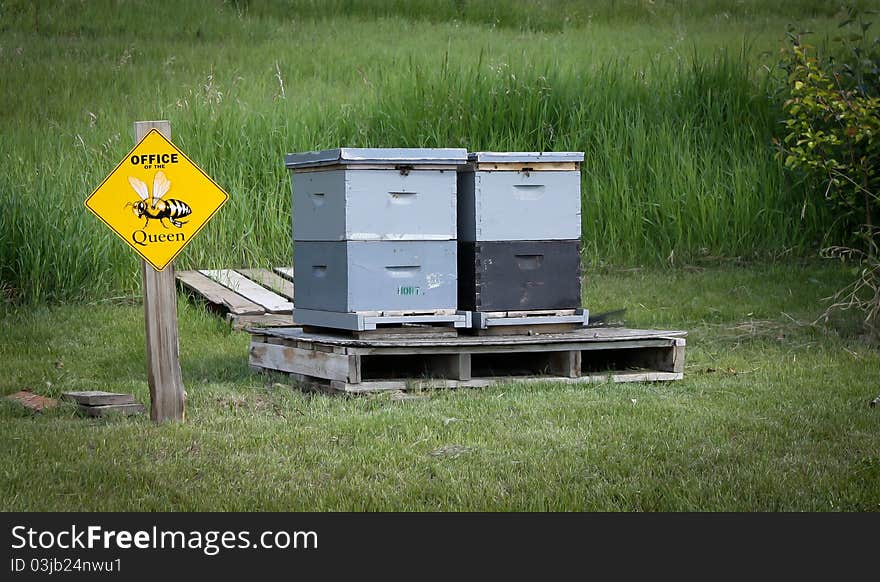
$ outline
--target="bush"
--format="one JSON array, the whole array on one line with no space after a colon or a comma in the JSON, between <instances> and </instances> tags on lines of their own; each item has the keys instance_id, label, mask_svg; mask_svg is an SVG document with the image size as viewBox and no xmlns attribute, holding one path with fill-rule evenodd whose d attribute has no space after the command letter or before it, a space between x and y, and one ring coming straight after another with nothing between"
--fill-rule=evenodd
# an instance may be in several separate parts
<instances>
[{"instance_id":1,"label":"bush","mask_svg":"<svg viewBox=\"0 0 880 582\"><path fill-rule=\"evenodd\" d=\"M880 79L880 39L870 40L866 34L872 24L854 10L850 10L847 19L839 26L845 33L833 39L824 52L803 42L804 33L789 32L790 45L783 49L783 67L787 71L785 111L785 136L777 144L786 167L816 182L827 203L836 207L839 219L847 224L853 237L841 244L823 249L824 255L859 263L856 281L836 294L834 303L825 314L836 308L858 308L864 312L866 327L876 336L880 335L880 263L878 259L878 228L875 222L880 210Z\"/></svg>"}]
</instances>

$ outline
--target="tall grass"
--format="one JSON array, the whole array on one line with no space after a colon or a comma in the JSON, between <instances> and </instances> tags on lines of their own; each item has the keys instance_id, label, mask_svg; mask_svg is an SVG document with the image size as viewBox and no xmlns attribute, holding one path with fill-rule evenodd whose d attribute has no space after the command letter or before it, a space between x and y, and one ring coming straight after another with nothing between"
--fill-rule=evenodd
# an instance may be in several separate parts
<instances>
[{"instance_id":1,"label":"tall grass","mask_svg":"<svg viewBox=\"0 0 880 582\"><path fill-rule=\"evenodd\" d=\"M578 150L587 153L583 169L583 215L585 258L589 264L695 260L702 256L756 256L814 249L829 216L805 202L806 192L786 180L769 147L778 117L760 53L780 43L787 10L823 16L830 11L811 1L762 9L757 2L734 3L740 23L717 19L720 3L656 2L658 15L641 18L643 2L583 4L615 8L600 23L579 16L561 28L487 26L480 17L461 19L442 12L451 6L479 12L482 2L414 3L425 10L419 17L403 2L141 3L118 0L103 2L60 2L37 7L9 1L0 5L0 118L5 128L0 137L0 280L26 301L59 300L128 292L137 287L136 257L82 207L82 201L132 145L132 120L170 118L175 142L231 194L231 200L176 262L180 268L290 263L290 182L283 165L283 153L337 146L457 146L477 150ZM572 7L567 3L544 2L527 12L540 23ZM526 3L510 3L511 10L525 10ZM814 26L828 28L831 21L819 19Z\"/></svg>"}]
</instances>

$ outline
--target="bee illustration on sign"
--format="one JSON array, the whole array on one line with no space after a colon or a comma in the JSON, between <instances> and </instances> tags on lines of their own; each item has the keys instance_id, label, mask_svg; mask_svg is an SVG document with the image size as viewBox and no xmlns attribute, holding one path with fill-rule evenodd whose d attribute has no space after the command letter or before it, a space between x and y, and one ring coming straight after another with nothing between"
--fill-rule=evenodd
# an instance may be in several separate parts
<instances>
[{"instance_id":1,"label":"bee illustration on sign","mask_svg":"<svg viewBox=\"0 0 880 582\"><path fill-rule=\"evenodd\" d=\"M171 183L162 171L158 171L154 177L151 197L147 184L137 178L129 176L128 181L141 200L127 203L126 207L131 206L137 218L146 218L144 229L149 224L150 220L158 220L164 228L168 228L164 221L168 219L175 227L180 228L186 223L179 220L188 216L192 213L191 207L182 201L170 198L166 200L161 199L170 189Z\"/></svg>"}]
</instances>

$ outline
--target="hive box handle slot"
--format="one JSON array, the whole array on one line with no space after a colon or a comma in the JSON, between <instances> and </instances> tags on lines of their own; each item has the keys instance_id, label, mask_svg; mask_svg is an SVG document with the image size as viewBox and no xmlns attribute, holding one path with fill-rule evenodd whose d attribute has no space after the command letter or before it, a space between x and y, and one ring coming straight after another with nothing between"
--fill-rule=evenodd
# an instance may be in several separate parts
<instances>
[{"instance_id":1,"label":"hive box handle slot","mask_svg":"<svg viewBox=\"0 0 880 582\"><path fill-rule=\"evenodd\" d=\"M391 204L406 205L410 204L416 199L418 192L389 192L390 200Z\"/></svg>"},{"instance_id":2,"label":"hive box handle slot","mask_svg":"<svg viewBox=\"0 0 880 582\"><path fill-rule=\"evenodd\" d=\"M544 185L538 184L516 184L514 187L514 191L517 198L521 200L538 200L543 198L545 186Z\"/></svg>"},{"instance_id":3,"label":"hive box handle slot","mask_svg":"<svg viewBox=\"0 0 880 582\"><path fill-rule=\"evenodd\" d=\"M521 270L535 270L540 268L544 256L540 254L517 254L515 256L517 268Z\"/></svg>"},{"instance_id":4,"label":"hive box handle slot","mask_svg":"<svg viewBox=\"0 0 880 582\"><path fill-rule=\"evenodd\" d=\"M325 193L321 192L313 192L310 197L312 202L316 207L321 206L325 203Z\"/></svg>"},{"instance_id":5,"label":"hive box handle slot","mask_svg":"<svg viewBox=\"0 0 880 582\"><path fill-rule=\"evenodd\" d=\"M392 278L405 278L414 277L420 270L420 266L416 265L412 265L408 266L386 266L385 268L389 273Z\"/></svg>"},{"instance_id":6,"label":"hive box handle slot","mask_svg":"<svg viewBox=\"0 0 880 582\"><path fill-rule=\"evenodd\" d=\"M316 277L325 277L329 268L325 265L315 265L312 267L313 275Z\"/></svg>"}]
</instances>

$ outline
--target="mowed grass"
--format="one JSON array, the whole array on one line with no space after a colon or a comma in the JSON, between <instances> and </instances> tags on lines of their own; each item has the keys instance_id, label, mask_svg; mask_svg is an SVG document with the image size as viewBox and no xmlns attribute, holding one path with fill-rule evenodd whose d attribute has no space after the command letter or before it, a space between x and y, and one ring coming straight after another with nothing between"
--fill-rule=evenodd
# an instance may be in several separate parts
<instances>
[{"instance_id":1,"label":"mowed grass","mask_svg":"<svg viewBox=\"0 0 880 582\"><path fill-rule=\"evenodd\" d=\"M283 166L284 153L340 146L465 147L471 150L584 150L583 185L584 258L592 265L688 262L703 256L750 257L814 254L832 221L820 198L783 173L770 144L780 124L779 97L771 78L787 26L794 22L814 31L817 44L834 30L842 14L838 5L810 0L795 2L455 2L185 2L108 1L39 3L7 1L0 4L0 118L6 130L0 133L0 276L4 293L26 302L96 299L137 289L136 257L81 204L131 147L133 120L170 119L174 141L232 195L230 201L179 258L178 267L272 266L289 262L291 253L289 176Z\"/></svg>"},{"instance_id":2,"label":"mowed grass","mask_svg":"<svg viewBox=\"0 0 880 582\"><path fill-rule=\"evenodd\" d=\"M490 388L424 392L424 400L394 401L388 394L353 398L302 394L279 375L252 375L247 366L247 336L184 300L179 303L182 365L188 396L187 423L154 427L147 418L85 419L68 406L37 415L4 400L0 406L0 510L244 510L348 510L873 511L880 509L880 413L867 405L880 391L880 355L858 338L856 321L841 317L826 325L812 325L823 302L849 275L835 266L809 264L726 265L684 270L608 270L588 277L584 302L596 311L626 306L628 325L689 330L685 380L669 383L568 385L508 383ZM67 390L100 389L133 393L147 403L141 307L109 303L7 310L0 322L3 395L25 388L54 397Z\"/></svg>"}]
</instances>

